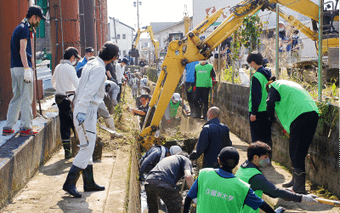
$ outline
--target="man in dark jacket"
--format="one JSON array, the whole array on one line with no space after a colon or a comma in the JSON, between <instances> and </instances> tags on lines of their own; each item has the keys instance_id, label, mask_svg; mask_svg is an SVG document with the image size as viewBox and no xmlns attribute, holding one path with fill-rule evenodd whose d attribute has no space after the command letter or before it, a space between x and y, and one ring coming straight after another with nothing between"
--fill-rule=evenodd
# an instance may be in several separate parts
<instances>
[{"instance_id":1,"label":"man in dark jacket","mask_svg":"<svg viewBox=\"0 0 340 213\"><path fill-rule=\"evenodd\" d=\"M190 155L190 159L193 160L199 158L204 152L203 168L211 167L218 168L219 166L217 159L217 157L222 148L226 146L231 146L232 144L229 133L229 127L219 121L220 109L215 106L208 109L207 116L209 121L204 125L201 132L197 143L196 150Z\"/></svg>"},{"instance_id":2,"label":"man in dark jacket","mask_svg":"<svg viewBox=\"0 0 340 213\"><path fill-rule=\"evenodd\" d=\"M247 61L250 67L256 70L251 80L249 100L249 110L250 128L251 132L252 142L261 141L265 142L272 148L271 129L271 123L268 118L266 106L266 100L268 93L266 90L266 85L269 79L272 75L270 69L265 68L262 66L263 62L263 58L260 52L252 52L247 56Z\"/></svg>"},{"instance_id":3,"label":"man in dark jacket","mask_svg":"<svg viewBox=\"0 0 340 213\"><path fill-rule=\"evenodd\" d=\"M182 152L182 150L180 146L176 145L170 147L170 150L163 146L159 145L156 145L151 148L144 154L140 160L140 167L139 180L143 180L144 178L143 174L145 173L148 174L156 165L156 164L164 158L169 156L174 155L180 152Z\"/></svg>"},{"instance_id":4,"label":"man in dark jacket","mask_svg":"<svg viewBox=\"0 0 340 213\"><path fill-rule=\"evenodd\" d=\"M316 204L317 202L315 199L317 196L311 194L307 195L298 194L288 190L278 188L272 183L266 179L259 167L264 168L270 164L269 155L271 148L266 144L262 142L257 142L251 144L247 149L247 155L248 159L243 163L236 173L235 176L249 184L254 191L257 196L261 198L263 193L271 197L276 198L278 197L288 201L303 202L309 204ZM254 210L247 206L245 206L243 212L253 213L258 212L258 210Z\"/></svg>"}]
</instances>

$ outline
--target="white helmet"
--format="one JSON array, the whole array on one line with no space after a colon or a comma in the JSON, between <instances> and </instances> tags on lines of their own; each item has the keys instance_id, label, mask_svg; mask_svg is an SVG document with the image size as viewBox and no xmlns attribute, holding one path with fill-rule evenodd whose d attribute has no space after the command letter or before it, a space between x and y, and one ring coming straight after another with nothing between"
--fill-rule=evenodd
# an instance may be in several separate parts
<instances>
[{"instance_id":1,"label":"white helmet","mask_svg":"<svg viewBox=\"0 0 340 213\"><path fill-rule=\"evenodd\" d=\"M178 93L174 93L172 97L173 101L177 102L180 101L180 94Z\"/></svg>"}]
</instances>

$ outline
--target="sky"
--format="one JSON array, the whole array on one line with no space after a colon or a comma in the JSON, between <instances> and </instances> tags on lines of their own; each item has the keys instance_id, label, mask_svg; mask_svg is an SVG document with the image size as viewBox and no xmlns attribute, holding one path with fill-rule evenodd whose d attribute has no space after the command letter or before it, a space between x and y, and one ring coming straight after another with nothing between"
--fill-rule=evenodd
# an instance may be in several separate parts
<instances>
[{"instance_id":1,"label":"sky","mask_svg":"<svg viewBox=\"0 0 340 213\"><path fill-rule=\"evenodd\" d=\"M192 9L193 5L193 0L141 0L142 4L139 8L139 17L140 27L146 26L150 25L150 22L178 22L183 19L184 5L187 5L187 9L189 13L189 17L193 15ZM137 29L137 7L134 7L134 2L138 0L127 0L123 1L111 0L107 0L108 8L108 12L109 16L117 19L121 22L128 25L133 28Z\"/></svg>"}]
</instances>

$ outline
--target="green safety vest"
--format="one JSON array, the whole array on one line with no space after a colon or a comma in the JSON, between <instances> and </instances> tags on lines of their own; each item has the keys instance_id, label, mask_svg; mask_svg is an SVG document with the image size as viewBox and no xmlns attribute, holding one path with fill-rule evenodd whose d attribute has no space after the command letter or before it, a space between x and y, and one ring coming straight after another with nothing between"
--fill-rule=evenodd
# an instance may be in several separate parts
<instances>
[{"instance_id":1,"label":"green safety vest","mask_svg":"<svg viewBox=\"0 0 340 213\"><path fill-rule=\"evenodd\" d=\"M290 133L290 126L293 121L299 116L304 113L309 112L315 111L315 112L319 113L318 107L315 102L306 90L304 89L298 84L294 82L285 80L279 80L270 84L270 88L273 87L277 90L280 95L281 100L275 103L275 110L282 125L287 132Z\"/></svg>"},{"instance_id":2,"label":"green safety vest","mask_svg":"<svg viewBox=\"0 0 340 213\"><path fill-rule=\"evenodd\" d=\"M169 111L170 117L175 117L177 113L177 109L178 109L180 102L179 104L179 100L175 105L171 100L170 103L170 113Z\"/></svg>"},{"instance_id":3,"label":"green safety vest","mask_svg":"<svg viewBox=\"0 0 340 213\"><path fill-rule=\"evenodd\" d=\"M266 89L266 85L268 82L267 78L261 73L256 71L252 78L256 77L255 78L260 82L261 86L261 90L262 96L260 104L258 108L258 112L262 112L267 111L266 106L266 101L268 93ZM251 80L250 89L249 104L249 112L252 112L252 82Z\"/></svg>"},{"instance_id":4,"label":"green safety vest","mask_svg":"<svg viewBox=\"0 0 340 213\"><path fill-rule=\"evenodd\" d=\"M231 178L224 178L218 175L214 169L210 168L200 170L198 180L197 205L197 213L205 213L209 212L218 213L236 213L241 212L247 195L249 191L250 185L235 177Z\"/></svg>"},{"instance_id":5,"label":"green safety vest","mask_svg":"<svg viewBox=\"0 0 340 213\"><path fill-rule=\"evenodd\" d=\"M236 177L242 180L247 183L249 183L249 180L254 176L258 174L262 174L263 173L259 170L255 168L246 168L240 167L235 174ZM250 207L246 205L244 205L244 207L242 211L242 213L259 213L259 209L255 210L254 210ZM255 193L259 198L261 198L263 193L263 191L261 190L256 190Z\"/></svg>"},{"instance_id":6,"label":"green safety vest","mask_svg":"<svg viewBox=\"0 0 340 213\"><path fill-rule=\"evenodd\" d=\"M213 65L209 64L201 65L202 64L198 64L195 66L196 78L196 87L212 87L212 85L211 72L213 68Z\"/></svg>"}]
</instances>

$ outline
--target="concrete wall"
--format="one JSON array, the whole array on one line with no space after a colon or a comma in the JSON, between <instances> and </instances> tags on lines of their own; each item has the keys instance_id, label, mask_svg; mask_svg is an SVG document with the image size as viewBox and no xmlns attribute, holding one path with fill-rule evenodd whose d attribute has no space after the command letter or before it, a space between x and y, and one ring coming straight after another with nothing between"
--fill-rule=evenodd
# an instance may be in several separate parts
<instances>
[{"instance_id":1,"label":"concrete wall","mask_svg":"<svg viewBox=\"0 0 340 213\"><path fill-rule=\"evenodd\" d=\"M339 141L339 108L336 106L318 103L320 111L320 116L317 129L311 147L310 145L309 154L305 161L307 174L312 184L315 184L323 186L335 195L340 196ZM248 116L248 109L249 87L245 87L240 85L235 85L228 83L219 83L217 87L215 87L214 104L220 107L222 111L221 120L223 123L227 124L233 133L243 140L251 142L250 130ZM282 128L278 123L274 123L272 128L273 150L273 159L283 165L291 169L291 164L289 156L289 138L283 133Z\"/></svg>"},{"instance_id":2,"label":"concrete wall","mask_svg":"<svg viewBox=\"0 0 340 213\"><path fill-rule=\"evenodd\" d=\"M39 168L47 160L56 149L58 149L61 143L60 131L56 131L59 127L59 117L53 117L35 137L15 137L2 146L0 150L0 209L9 201L10 201L15 194L26 184Z\"/></svg>"},{"instance_id":3,"label":"concrete wall","mask_svg":"<svg viewBox=\"0 0 340 213\"><path fill-rule=\"evenodd\" d=\"M333 105L322 103L317 103L320 112L320 116L316 132L314 136L313 141L309 149L309 153L305 160L306 170L309 179L313 185L318 185L323 186L335 195L340 196L340 171L339 122L339 107ZM248 115L249 87L222 82L224 83L218 83L215 87L213 104L222 109L221 117L221 121L230 127L228 128L241 139L249 143L251 142L251 138ZM289 153L289 138L283 133L283 129L279 123L273 123L272 128L273 152L273 159L291 170L292 168ZM146 73L151 80L155 79L156 70L147 68Z\"/></svg>"}]
</instances>

